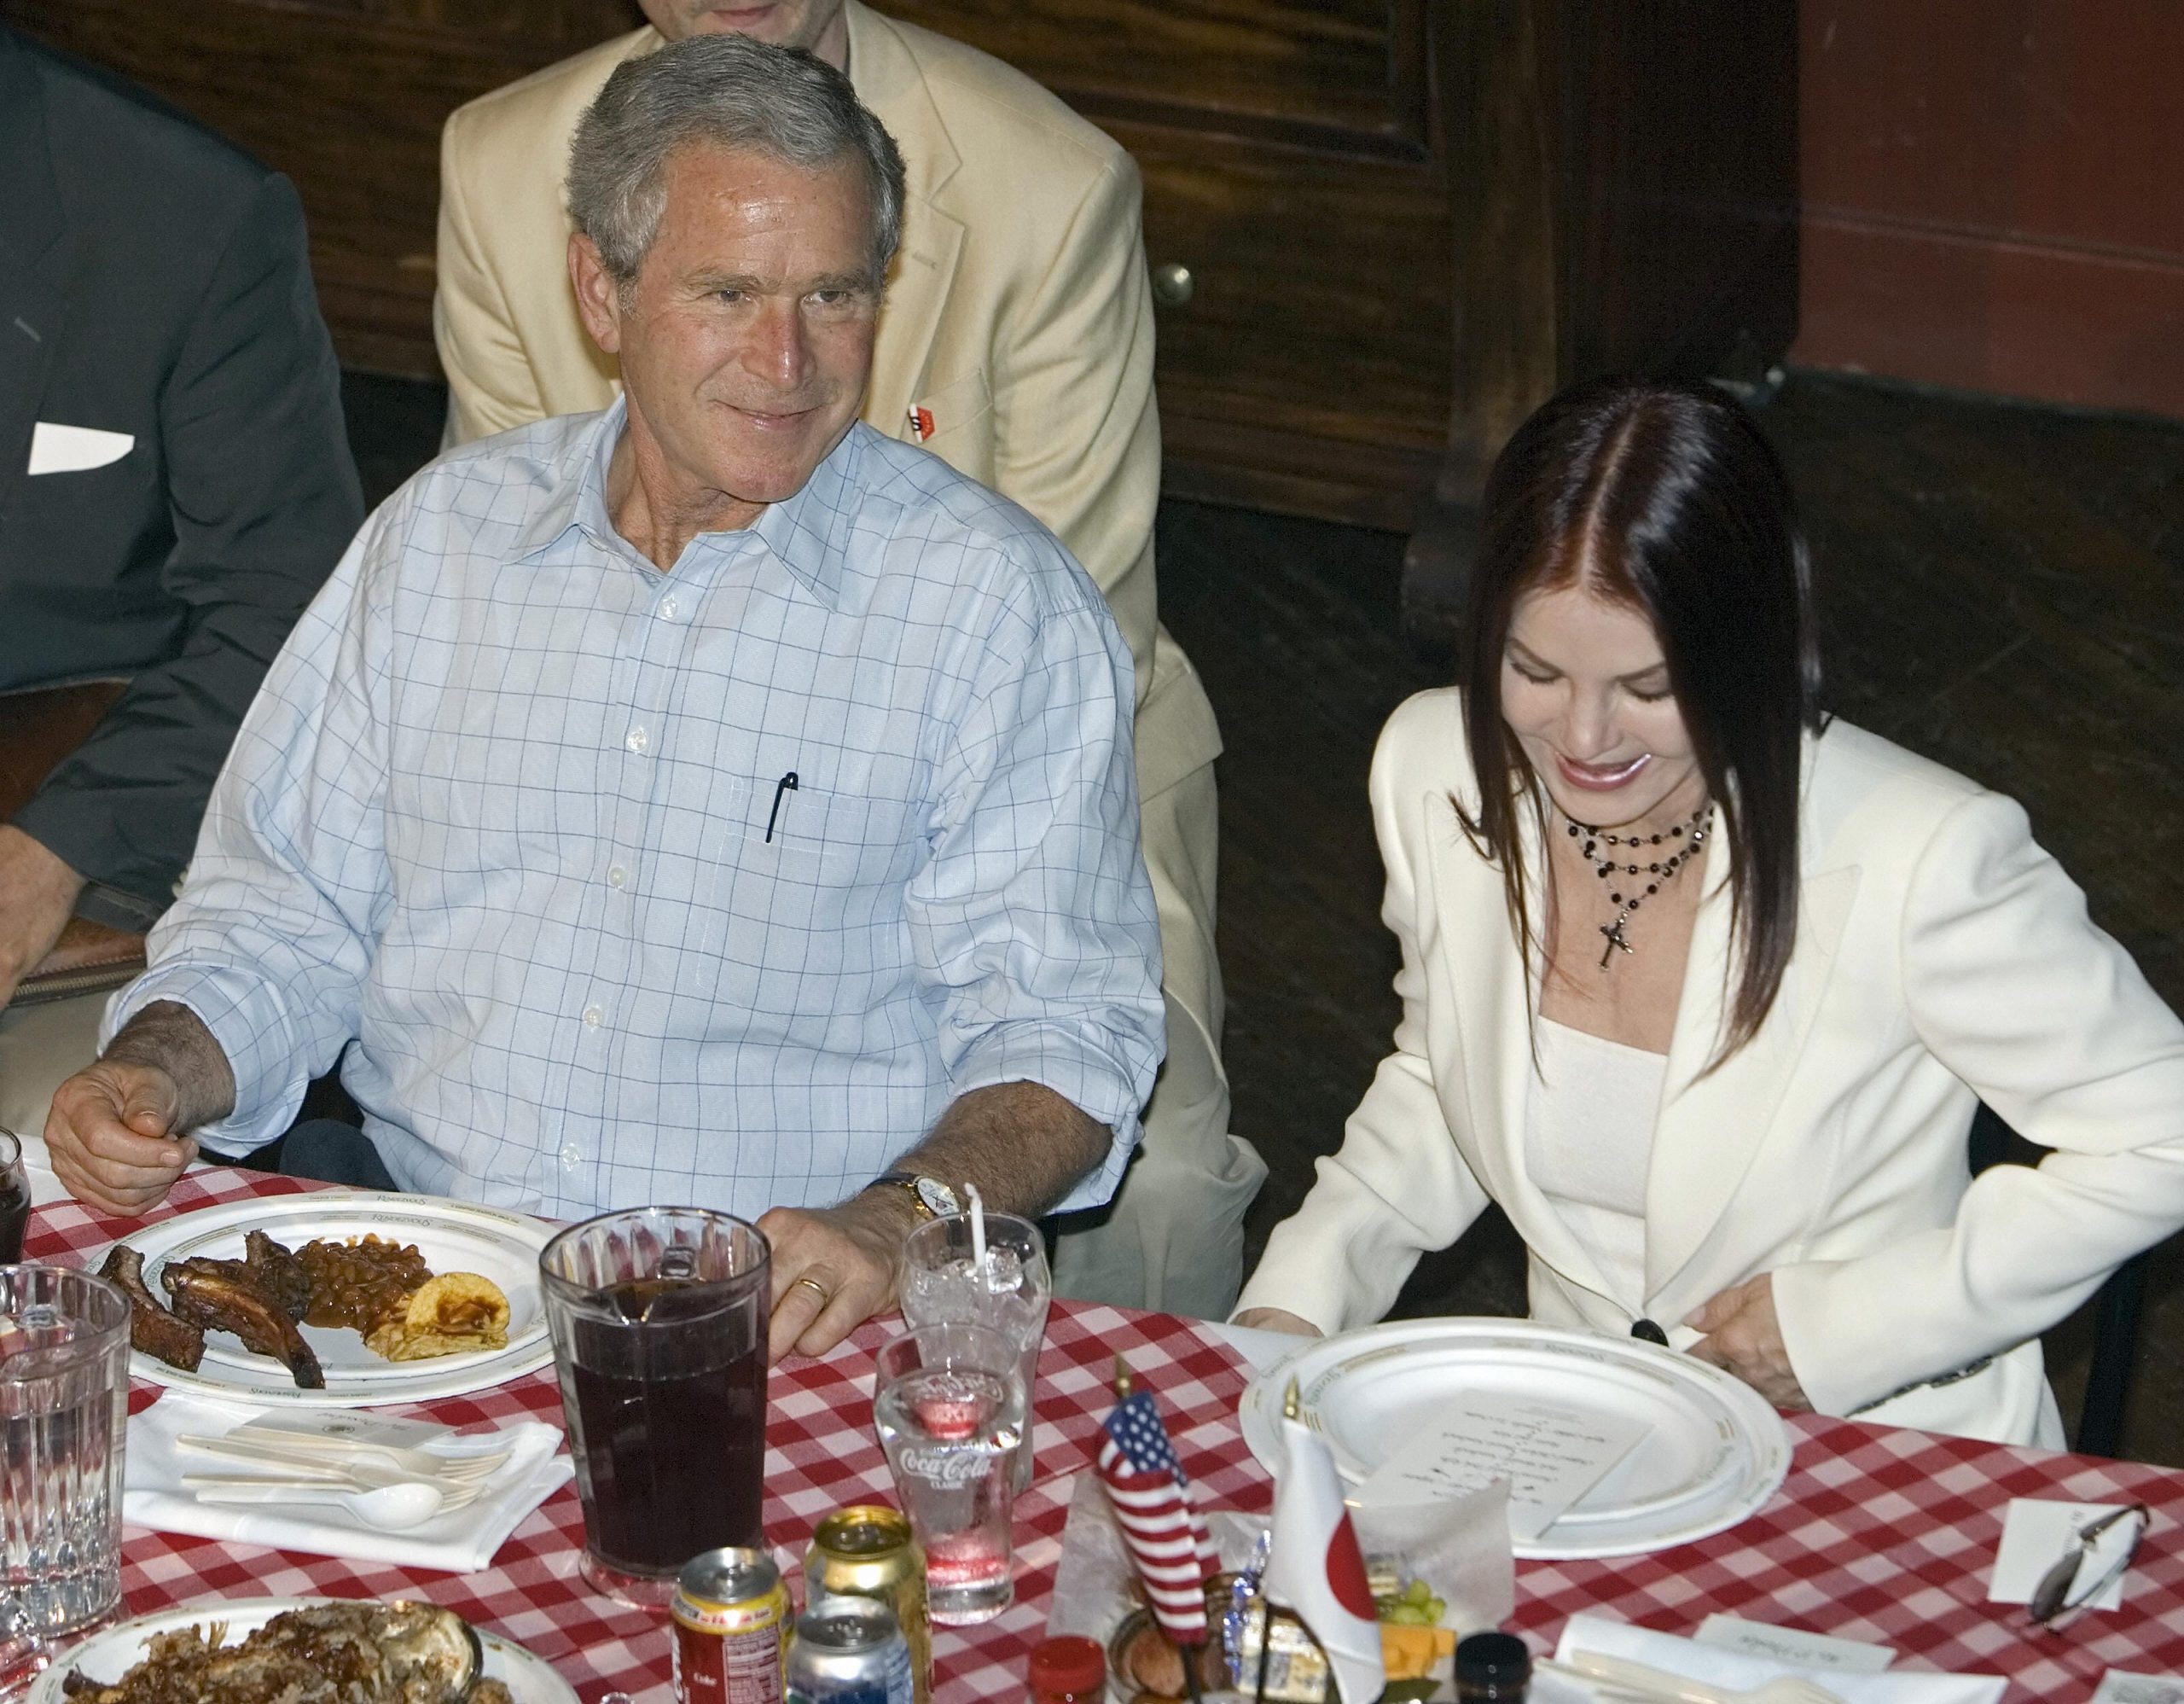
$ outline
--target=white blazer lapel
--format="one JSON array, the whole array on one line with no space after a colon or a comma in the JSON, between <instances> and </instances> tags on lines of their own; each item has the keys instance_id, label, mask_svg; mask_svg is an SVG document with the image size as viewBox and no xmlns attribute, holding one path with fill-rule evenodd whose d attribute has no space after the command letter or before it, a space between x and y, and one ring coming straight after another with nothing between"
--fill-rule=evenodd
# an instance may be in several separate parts
<instances>
[{"instance_id":1,"label":"white blazer lapel","mask_svg":"<svg viewBox=\"0 0 2184 1704\"><path fill-rule=\"evenodd\" d=\"M1525 1119L1533 1077L1533 984L1512 936L1502 874L1473 851L1449 799L1429 794L1425 802L1436 912L1443 942L1428 957L1444 967L1463 1071L1465 1105L1453 1105L1444 1086L1444 1108L1452 1128L1470 1132L1466 1157L1523 1236L1532 1259L1551 1269L1571 1287L1606 1295L1606 1280L1587 1247L1575 1238L1526 1172L1524 1147ZM1537 827L1528 811L1520 813L1520 853L1531 872L1542 869ZM1536 909L1541 890L1536 879L1530 890Z\"/></svg>"},{"instance_id":2,"label":"white blazer lapel","mask_svg":"<svg viewBox=\"0 0 2184 1704\"><path fill-rule=\"evenodd\" d=\"M859 96L893 136L904 158L907 183L901 240L880 312L869 396L863 417L892 437L915 441L909 413L926 383L930 353L960 261L966 232L962 221L943 211L935 201L961 167L961 159L915 57L887 20L852 1L848 7L851 76Z\"/></svg>"},{"instance_id":3,"label":"white blazer lapel","mask_svg":"<svg viewBox=\"0 0 2184 1704\"><path fill-rule=\"evenodd\" d=\"M1772 1009L1756 1037L1716 1069L1708 1072L1722 1045L1728 993L1724 973L1731 960L1731 854L1716 816L1718 858L1710 858L1705 893L1697 916L1655 1131L1647 1183L1647 1295L1661 1294L1700 1250L1732 1203L1769 1137L1779 1106L1821 1005L1860 876L1855 865L1809 872L1801 879L1797 942ZM1763 1240L1774 1241L1784 1202L1753 1203L1748 1208L1768 1218Z\"/></svg>"}]
</instances>

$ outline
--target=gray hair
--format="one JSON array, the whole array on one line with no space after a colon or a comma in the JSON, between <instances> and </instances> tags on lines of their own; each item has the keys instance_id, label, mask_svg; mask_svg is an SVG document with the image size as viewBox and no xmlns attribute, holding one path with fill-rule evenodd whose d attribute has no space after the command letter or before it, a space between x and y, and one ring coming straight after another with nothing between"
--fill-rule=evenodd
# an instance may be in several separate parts
<instances>
[{"instance_id":1,"label":"gray hair","mask_svg":"<svg viewBox=\"0 0 2184 1704\"><path fill-rule=\"evenodd\" d=\"M881 280L899 242L905 180L901 154L883 125L860 103L847 77L804 49L779 48L729 34L699 34L619 65L580 121L572 141L566 189L572 221L597 247L608 275L624 289L632 284L653 241L665 208L665 164L679 148L695 143L752 154L815 172L831 170L851 160L861 165L871 195L873 282Z\"/></svg>"}]
</instances>

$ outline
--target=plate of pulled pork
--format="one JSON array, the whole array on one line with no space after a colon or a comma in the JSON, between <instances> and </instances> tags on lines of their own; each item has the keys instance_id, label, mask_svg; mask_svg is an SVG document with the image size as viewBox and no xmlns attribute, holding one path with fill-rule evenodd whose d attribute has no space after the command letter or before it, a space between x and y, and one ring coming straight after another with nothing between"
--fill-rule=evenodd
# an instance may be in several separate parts
<instances>
[{"instance_id":1,"label":"plate of pulled pork","mask_svg":"<svg viewBox=\"0 0 2184 1704\"><path fill-rule=\"evenodd\" d=\"M487 1207L392 1192L331 1191L224 1203L177 1215L110 1247L96 1270L121 1287L132 1301L132 1374L163 1385L247 1401L336 1407L421 1400L485 1389L545 1365L552 1359L536 1262L554 1228L532 1218Z\"/></svg>"},{"instance_id":2,"label":"plate of pulled pork","mask_svg":"<svg viewBox=\"0 0 2184 1704\"><path fill-rule=\"evenodd\" d=\"M32 1684L26 1704L577 1704L578 1693L539 1657L434 1605L406 1602L258 1599L158 1611L96 1633L61 1657Z\"/></svg>"}]
</instances>

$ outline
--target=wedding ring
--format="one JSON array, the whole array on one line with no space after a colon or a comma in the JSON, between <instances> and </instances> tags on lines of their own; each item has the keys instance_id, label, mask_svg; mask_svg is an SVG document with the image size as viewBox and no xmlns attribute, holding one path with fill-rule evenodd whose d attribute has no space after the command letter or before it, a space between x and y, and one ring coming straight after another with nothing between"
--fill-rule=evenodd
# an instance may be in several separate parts
<instances>
[{"instance_id":1,"label":"wedding ring","mask_svg":"<svg viewBox=\"0 0 2184 1704\"><path fill-rule=\"evenodd\" d=\"M809 1287L818 1295L822 1310L831 1301L832 1292L816 1281L808 1277L801 1277L793 1281L790 1288L793 1288L799 1286Z\"/></svg>"}]
</instances>

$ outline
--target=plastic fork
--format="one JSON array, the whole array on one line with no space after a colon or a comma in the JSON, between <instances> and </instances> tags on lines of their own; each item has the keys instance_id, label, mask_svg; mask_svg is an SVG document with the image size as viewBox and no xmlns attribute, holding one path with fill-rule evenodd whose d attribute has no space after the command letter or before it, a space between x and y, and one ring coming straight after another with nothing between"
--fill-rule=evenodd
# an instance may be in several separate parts
<instances>
[{"instance_id":1,"label":"plastic fork","mask_svg":"<svg viewBox=\"0 0 2184 1704\"><path fill-rule=\"evenodd\" d=\"M425 1517L467 1506L483 1494L483 1487L474 1486L451 1486L407 1477L365 1478L346 1475L338 1478L289 1479L276 1475L189 1474L181 1483L207 1503L250 1504L360 1498L381 1491L420 1491L437 1499Z\"/></svg>"},{"instance_id":2,"label":"plastic fork","mask_svg":"<svg viewBox=\"0 0 2184 1704\"><path fill-rule=\"evenodd\" d=\"M473 1470L485 1474L497 1469L513 1455L513 1445L503 1444L497 1447L451 1454L369 1439L342 1437L310 1430L290 1430L260 1418L241 1433L227 1434L231 1441L254 1441L262 1439L278 1449L345 1457L357 1451L369 1451L421 1473ZM482 1439L456 1439L459 1443L483 1442Z\"/></svg>"},{"instance_id":3,"label":"plastic fork","mask_svg":"<svg viewBox=\"0 0 2184 1704\"><path fill-rule=\"evenodd\" d=\"M273 1462L290 1466L351 1465L367 1457L384 1458L390 1466L411 1476L441 1481L469 1482L485 1480L508 1462L514 1452L511 1446L479 1453L450 1456L407 1447L336 1439L305 1439L299 1434L284 1437L279 1443L237 1440L232 1438L184 1434L177 1442L195 1450L229 1459Z\"/></svg>"},{"instance_id":4,"label":"plastic fork","mask_svg":"<svg viewBox=\"0 0 2184 1704\"><path fill-rule=\"evenodd\" d=\"M1581 1652L1572 1654L1570 1664L1554 1664L1551 1667L1616 1690L1627 1699L1660 1701L1662 1704L1844 1704L1839 1695L1805 1678L1781 1676L1750 1689L1733 1689L1692 1679L1626 1659Z\"/></svg>"}]
</instances>

